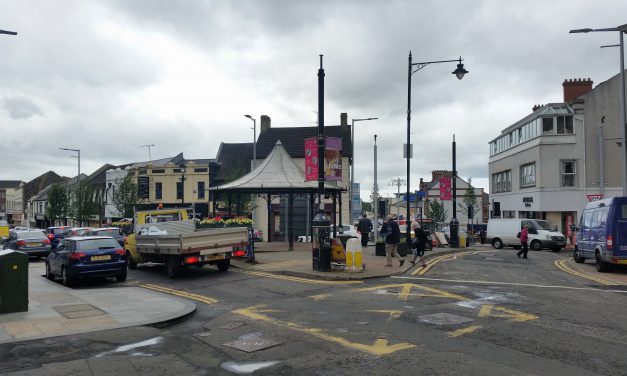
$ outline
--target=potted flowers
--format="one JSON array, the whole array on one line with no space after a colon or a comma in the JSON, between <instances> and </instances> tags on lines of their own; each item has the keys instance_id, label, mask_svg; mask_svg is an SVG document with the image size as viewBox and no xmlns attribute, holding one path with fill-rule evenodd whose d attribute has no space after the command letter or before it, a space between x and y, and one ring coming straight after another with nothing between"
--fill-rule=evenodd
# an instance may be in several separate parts
<instances>
[{"instance_id":1,"label":"potted flowers","mask_svg":"<svg viewBox=\"0 0 627 376\"><path fill-rule=\"evenodd\" d=\"M212 218L206 218L199 222L197 222L197 228L221 228L225 226L225 220L224 220L220 217L216 217Z\"/></svg>"},{"instance_id":2,"label":"potted flowers","mask_svg":"<svg viewBox=\"0 0 627 376\"><path fill-rule=\"evenodd\" d=\"M252 221L250 218L244 217L234 217L236 218L227 219L225 222L226 227L247 227L252 225Z\"/></svg>"}]
</instances>

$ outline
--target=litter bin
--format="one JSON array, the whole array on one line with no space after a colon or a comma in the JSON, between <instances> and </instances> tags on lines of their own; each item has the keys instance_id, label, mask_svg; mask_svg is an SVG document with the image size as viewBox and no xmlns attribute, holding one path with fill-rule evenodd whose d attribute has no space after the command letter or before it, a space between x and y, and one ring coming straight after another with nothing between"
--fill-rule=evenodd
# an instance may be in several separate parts
<instances>
[{"instance_id":1,"label":"litter bin","mask_svg":"<svg viewBox=\"0 0 627 376\"><path fill-rule=\"evenodd\" d=\"M0 251L0 314L28 311L28 256L24 253L11 250Z\"/></svg>"}]
</instances>

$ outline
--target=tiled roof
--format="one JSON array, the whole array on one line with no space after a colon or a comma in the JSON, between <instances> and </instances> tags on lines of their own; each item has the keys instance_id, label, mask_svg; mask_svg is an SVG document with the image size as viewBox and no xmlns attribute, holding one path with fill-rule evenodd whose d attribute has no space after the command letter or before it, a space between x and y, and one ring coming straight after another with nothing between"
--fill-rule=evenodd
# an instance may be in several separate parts
<instances>
[{"instance_id":1,"label":"tiled roof","mask_svg":"<svg viewBox=\"0 0 627 376\"><path fill-rule=\"evenodd\" d=\"M221 143L220 147L217 154L216 159L220 166L218 174L218 179L224 179L224 177L229 175L230 171L243 167L244 174L250 172L251 161L253 158L253 143ZM257 158L260 159L258 150L257 152Z\"/></svg>"},{"instance_id":2,"label":"tiled roof","mask_svg":"<svg viewBox=\"0 0 627 376\"><path fill-rule=\"evenodd\" d=\"M22 182L23 181L15 180L0 180L0 188L5 188L14 189L19 188L19 187Z\"/></svg>"},{"instance_id":3,"label":"tiled roof","mask_svg":"<svg viewBox=\"0 0 627 376\"><path fill-rule=\"evenodd\" d=\"M273 149L277 141L281 141L283 146L291 158L304 158L304 140L318 135L318 126L310 126L306 127L295 127L271 128L261 133L257 141L257 159L265 159ZM351 133L350 126L324 126L325 136L342 138L342 156L349 157L352 155L351 150Z\"/></svg>"}]
</instances>

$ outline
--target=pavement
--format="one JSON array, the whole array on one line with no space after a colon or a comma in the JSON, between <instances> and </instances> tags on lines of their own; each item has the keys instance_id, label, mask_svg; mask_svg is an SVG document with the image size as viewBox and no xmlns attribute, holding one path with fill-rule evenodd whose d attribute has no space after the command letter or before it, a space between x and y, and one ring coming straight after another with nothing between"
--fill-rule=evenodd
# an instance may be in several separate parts
<instances>
[{"instance_id":1,"label":"pavement","mask_svg":"<svg viewBox=\"0 0 627 376\"><path fill-rule=\"evenodd\" d=\"M39 339L134 326L167 324L190 316L196 311L196 305L188 300L149 289L122 283L109 282L88 284L84 287L70 288L45 278L45 263L32 261L29 264L28 312L21 312L0 314L0 344ZM385 267L385 257L375 255L375 245L368 246L363 253L363 261L366 266L364 271L356 273L346 272L338 266L334 270L327 272L313 271L311 243L295 243L292 251L288 249L288 243L274 242L272 243L257 243L256 248L256 264L250 264L241 259L232 259L232 267L263 273L273 273L320 280L359 280L384 277L402 274L414 266L407 261L401 268L395 259L393 267ZM425 260L445 254L469 250L469 248L452 249L446 248L435 248L425 253Z\"/></svg>"}]
</instances>

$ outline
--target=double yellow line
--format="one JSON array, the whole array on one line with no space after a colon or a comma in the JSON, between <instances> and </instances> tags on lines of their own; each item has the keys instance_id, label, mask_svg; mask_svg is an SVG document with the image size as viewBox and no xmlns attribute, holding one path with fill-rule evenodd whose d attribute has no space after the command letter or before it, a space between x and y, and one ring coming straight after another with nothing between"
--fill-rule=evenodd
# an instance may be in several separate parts
<instances>
[{"instance_id":1,"label":"double yellow line","mask_svg":"<svg viewBox=\"0 0 627 376\"><path fill-rule=\"evenodd\" d=\"M161 286L150 284L144 284L139 286L141 287L157 291L190 299L194 300L210 305L218 302L218 300L213 298L201 295L185 292L186 291L177 290Z\"/></svg>"},{"instance_id":2,"label":"double yellow line","mask_svg":"<svg viewBox=\"0 0 627 376\"><path fill-rule=\"evenodd\" d=\"M442 261L449 260L455 258L456 256L460 256L473 253L480 253L493 252L491 251L467 251L465 252L453 253L447 254L430 259L426 263L426 267L419 267L413 271L411 275L423 275L427 273L434 265Z\"/></svg>"},{"instance_id":3,"label":"double yellow line","mask_svg":"<svg viewBox=\"0 0 627 376\"><path fill-rule=\"evenodd\" d=\"M302 278L268 273L247 270L245 271L239 271L242 273L261 277L272 278L281 280L285 280L295 282L313 284L335 285L342 284L357 284L364 282L360 280L346 280L348 281L340 280L335 281L327 280L318 280Z\"/></svg>"},{"instance_id":4,"label":"double yellow line","mask_svg":"<svg viewBox=\"0 0 627 376\"><path fill-rule=\"evenodd\" d=\"M605 285L618 285L618 284L604 279L586 274L572 269L566 265L567 259L560 259L562 260L557 260L553 263L557 268L567 273L599 283Z\"/></svg>"}]
</instances>

